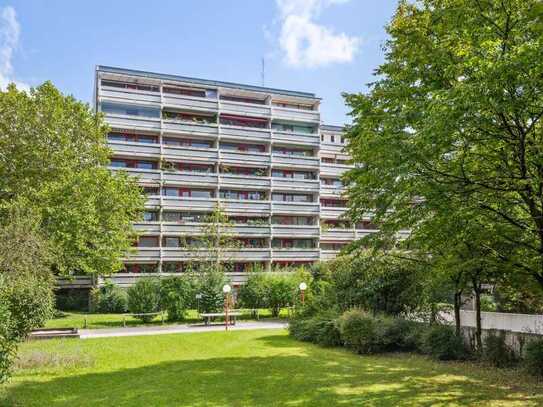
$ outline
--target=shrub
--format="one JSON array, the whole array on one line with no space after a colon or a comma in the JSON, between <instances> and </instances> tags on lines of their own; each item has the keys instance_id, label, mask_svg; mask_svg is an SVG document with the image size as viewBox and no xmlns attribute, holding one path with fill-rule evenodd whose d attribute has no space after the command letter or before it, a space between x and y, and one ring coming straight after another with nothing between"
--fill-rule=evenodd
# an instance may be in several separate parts
<instances>
[{"instance_id":1,"label":"shrub","mask_svg":"<svg viewBox=\"0 0 543 407\"><path fill-rule=\"evenodd\" d=\"M91 291L91 312L110 313L123 313L127 311L128 307L128 296L126 291L110 282L107 282L103 287L95 288Z\"/></svg>"},{"instance_id":2,"label":"shrub","mask_svg":"<svg viewBox=\"0 0 543 407\"><path fill-rule=\"evenodd\" d=\"M160 311L160 284L158 280L149 278L139 280L132 286L128 290L128 308L130 312L136 314L151 313ZM154 317L151 315L143 315L136 317L146 323L150 322Z\"/></svg>"},{"instance_id":3,"label":"shrub","mask_svg":"<svg viewBox=\"0 0 543 407\"><path fill-rule=\"evenodd\" d=\"M55 294L56 306L55 306L57 310L66 311L79 311L84 312L89 311L89 291L85 289L64 289L56 292Z\"/></svg>"},{"instance_id":4,"label":"shrub","mask_svg":"<svg viewBox=\"0 0 543 407\"><path fill-rule=\"evenodd\" d=\"M543 340L530 341L526 346L525 355L525 365L529 373L533 375L543 377Z\"/></svg>"},{"instance_id":5,"label":"shrub","mask_svg":"<svg viewBox=\"0 0 543 407\"><path fill-rule=\"evenodd\" d=\"M422 324L400 318L385 317L383 316L379 318L376 333L376 341L382 351L387 351L391 352L396 351L411 351L416 350L420 342L419 333L421 330L421 325Z\"/></svg>"},{"instance_id":6,"label":"shrub","mask_svg":"<svg viewBox=\"0 0 543 407\"><path fill-rule=\"evenodd\" d=\"M9 328L11 324L11 317L6 303L0 297L0 384L6 381L10 377L12 362L15 356L17 343L11 336L10 330Z\"/></svg>"},{"instance_id":7,"label":"shrub","mask_svg":"<svg viewBox=\"0 0 543 407\"><path fill-rule=\"evenodd\" d=\"M353 309L345 312L339 319L339 328L342 341L348 346L354 349L357 353L366 354L377 352L381 350L381 345L378 340L378 324L376 319L366 312L359 309Z\"/></svg>"},{"instance_id":8,"label":"shrub","mask_svg":"<svg viewBox=\"0 0 543 407\"><path fill-rule=\"evenodd\" d=\"M200 302L200 311L205 313L208 312L216 312L222 310L224 306L224 295L222 291L223 286L225 285L227 281L223 272L216 270L218 271L212 271L201 273L196 281L197 291L202 296Z\"/></svg>"},{"instance_id":9,"label":"shrub","mask_svg":"<svg viewBox=\"0 0 543 407\"><path fill-rule=\"evenodd\" d=\"M266 277L266 289L268 304L270 310L273 317L278 317L280 312L281 308L288 306L292 303L296 294L297 287L296 280L290 276L274 275Z\"/></svg>"},{"instance_id":10,"label":"shrub","mask_svg":"<svg viewBox=\"0 0 543 407\"><path fill-rule=\"evenodd\" d=\"M422 351L439 360L460 360L466 358L466 351L463 339L461 336L457 335L452 327L444 325L434 325L429 327L423 335L422 342Z\"/></svg>"},{"instance_id":11,"label":"shrub","mask_svg":"<svg viewBox=\"0 0 543 407\"><path fill-rule=\"evenodd\" d=\"M504 333L498 333L490 332L484 341L484 349L483 356L485 360L494 366L500 368L512 366L515 363L516 359L514 352L506 343Z\"/></svg>"},{"instance_id":12,"label":"shrub","mask_svg":"<svg viewBox=\"0 0 543 407\"><path fill-rule=\"evenodd\" d=\"M337 314L332 312L324 312L310 317L294 317L289 323L289 331L292 336L299 340L311 342L324 346L337 346L342 344L337 319Z\"/></svg>"},{"instance_id":13,"label":"shrub","mask_svg":"<svg viewBox=\"0 0 543 407\"><path fill-rule=\"evenodd\" d=\"M161 308L167 311L169 320L174 321L181 321L185 318L187 309L189 308L195 294L193 286L187 278L175 276L161 280Z\"/></svg>"},{"instance_id":14,"label":"shrub","mask_svg":"<svg viewBox=\"0 0 543 407\"><path fill-rule=\"evenodd\" d=\"M266 278L265 274L261 273L254 273L250 274L246 283L240 287L239 298L242 307L252 309L256 309L268 307L268 304Z\"/></svg>"}]
</instances>

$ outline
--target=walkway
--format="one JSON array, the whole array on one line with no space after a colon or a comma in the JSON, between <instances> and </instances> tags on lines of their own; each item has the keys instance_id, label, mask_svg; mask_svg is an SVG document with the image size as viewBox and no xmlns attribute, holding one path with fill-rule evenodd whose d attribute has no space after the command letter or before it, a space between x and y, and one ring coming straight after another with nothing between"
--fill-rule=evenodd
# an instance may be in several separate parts
<instances>
[{"instance_id":1,"label":"walkway","mask_svg":"<svg viewBox=\"0 0 543 407\"><path fill-rule=\"evenodd\" d=\"M217 331L224 331L226 327L222 324L212 325L207 325L200 324L198 325L179 325L151 326L104 329L79 329L80 339L114 337L153 335L187 333ZM288 325L286 322L278 321L262 321L242 322L238 321L234 326L230 325L228 330L246 330L269 329L286 329Z\"/></svg>"}]
</instances>

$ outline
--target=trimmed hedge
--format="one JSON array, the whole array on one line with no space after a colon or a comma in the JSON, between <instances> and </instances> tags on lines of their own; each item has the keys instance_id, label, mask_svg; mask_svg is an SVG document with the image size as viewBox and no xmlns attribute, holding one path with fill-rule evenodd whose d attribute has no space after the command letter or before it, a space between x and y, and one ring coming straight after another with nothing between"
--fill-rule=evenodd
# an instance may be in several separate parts
<instances>
[{"instance_id":1,"label":"trimmed hedge","mask_svg":"<svg viewBox=\"0 0 543 407\"><path fill-rule=\"evenodd\" d=\"M308 318L304 318L300 317L292 319L289 324L289 331L292 336L299 340L315 343L324 346L338 346L342 345L342 342L337 321L338 314L331 312L325 312Z\"/></svg>"}]
</instances>

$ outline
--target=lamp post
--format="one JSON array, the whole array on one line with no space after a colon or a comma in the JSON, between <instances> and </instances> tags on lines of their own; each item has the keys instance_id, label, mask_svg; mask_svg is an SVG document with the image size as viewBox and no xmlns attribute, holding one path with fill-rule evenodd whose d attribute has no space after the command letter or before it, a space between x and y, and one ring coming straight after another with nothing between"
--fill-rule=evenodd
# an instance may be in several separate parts
<instances>
[{"instance_id":1,"label":"lamp post","mask_svg":"<svg viewBox=\"0 0 543 407\"><path fill-rule=\"evenodd\" d=\"M231 286L227 284L226 283L223 287L223 292L225 295L224 310L225 308L225 330L228 331L229 319L228 310L229 312L229 295L231 291Z\"/></svg>"},{"instance_id":2,"label":"lamp post","mask_svg":"<svg viewBox=\"0 0 543 407\"><path fill-rule=\"evenodd\" d=\"M305 295L305 291L307 288L307 284L305 282L301 282L299 285L300 292L301 296L301 300L302 306L304 305Z\"/></svg>"}]
</instances>

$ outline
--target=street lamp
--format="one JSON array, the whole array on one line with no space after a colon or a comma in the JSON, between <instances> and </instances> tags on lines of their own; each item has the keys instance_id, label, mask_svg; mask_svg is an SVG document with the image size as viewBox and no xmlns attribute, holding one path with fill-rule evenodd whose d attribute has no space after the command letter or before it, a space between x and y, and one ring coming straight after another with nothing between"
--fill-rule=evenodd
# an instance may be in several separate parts
<instances>
[{"instance_id":1,"label":"street lamp","mask_svg":"<svg viewBox=\"0 0 543 407\"><path fill-rule=\"evenodd\" d=\"M299 285L299 287L301 295L301 301L302 305L304 305L305 295L305 291L307 288L307 284L305 282L301 282Z\"/></svg>"},{"instance_id":2,"label":"street lamp","mask_svg":"<svg viewBox=\"0 0 543 407\"><path fill-rule=\"evenodd\" d=\"M225 313L225 328L226 332L228 330L229 318L228 312L229 308L229 295L231 291L231 286L227 284L225 284L222 289L224 294L225 294L225 301L224 305Z\"/></svg>"}]
</instances>

